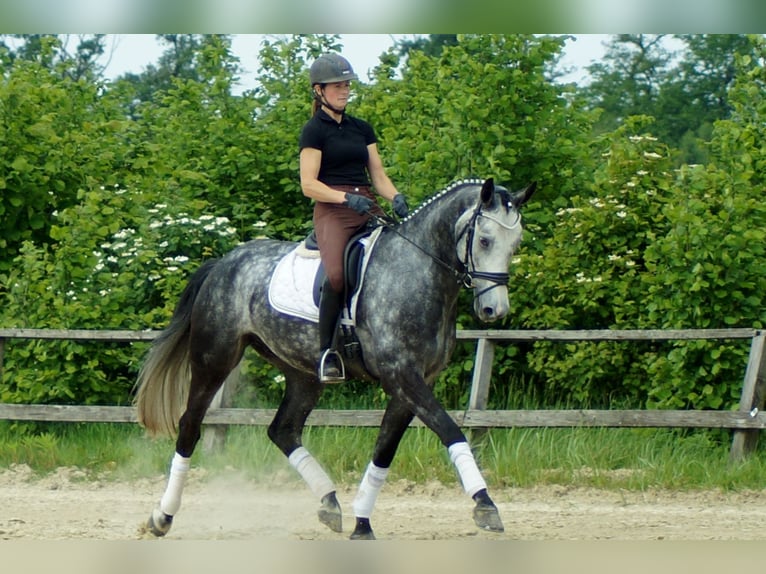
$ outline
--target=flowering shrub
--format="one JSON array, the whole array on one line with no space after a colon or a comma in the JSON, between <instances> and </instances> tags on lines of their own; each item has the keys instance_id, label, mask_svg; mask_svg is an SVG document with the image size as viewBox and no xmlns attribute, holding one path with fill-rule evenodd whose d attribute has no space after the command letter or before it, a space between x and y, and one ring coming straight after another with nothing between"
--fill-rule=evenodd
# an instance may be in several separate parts
<instances>
[{"instance_id":1,"label":"flowering shrub","mask_svg":"<svg viewBox=\"0 0 766 574\"><path fill-rule=\"evenodd\" d=\"M8 279L8 286L1 320L5 327L86 329L160 329L165 326L190 273L205 259L220 256L240 242L227 218L204 213L207 206L202 202L155 202L153 195L137 190L99 188L82 194L80 204L56 214L51 234L57 243L49 247L37 247L30 243L25 244ZM128 402L145 345L138 344L68 341L15 341L7 348L1 400L5 402L40 402L86 404L123 404Z\"/></svg>"}]
</instances>

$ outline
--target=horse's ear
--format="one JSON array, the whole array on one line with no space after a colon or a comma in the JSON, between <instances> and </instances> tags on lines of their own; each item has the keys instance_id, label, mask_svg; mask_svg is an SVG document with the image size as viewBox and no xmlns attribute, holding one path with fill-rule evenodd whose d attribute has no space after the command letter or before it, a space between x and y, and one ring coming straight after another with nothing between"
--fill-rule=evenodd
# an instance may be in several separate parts
<instances>
[{"instance_id":1,"label":"horse's ear","mask_svg":"<svg viewBox=\"0 0 766 574\"><path fill-rule=\"evenodd\" d=\"M528 201L536 191L537 182L535 181L522 190L513 194L511 200L515 208L518 209Z\"/></svg>"},{"instance_id":2,"label":"horse's ear","mask_svg":"<svg viewBox=\"0 0 766 574\"><path fill-rule=\"evenodd\" d=\"M486 179L482 187L480 196L482 203L486 205L492 201L493 201L495 193L495 187L494 180L491 176L490 178Z\"/></svg>"}]
</instances>

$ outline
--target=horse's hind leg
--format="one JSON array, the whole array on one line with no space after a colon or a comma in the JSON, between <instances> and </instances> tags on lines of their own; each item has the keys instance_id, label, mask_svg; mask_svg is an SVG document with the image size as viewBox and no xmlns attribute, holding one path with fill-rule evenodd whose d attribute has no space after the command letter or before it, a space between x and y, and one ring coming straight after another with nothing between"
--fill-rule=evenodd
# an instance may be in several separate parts
<instances>
[{"instance_id":1,"label":"horse's hind leg","mask_svg":"<svg viewBox=\"0 0 766 574\"><path fill-rule=\"evenodd\" d=\"M303 373L284 366L282 370L286 380L285 394L276 414L268 429L268 435L272 441L287 457L289 462L301 476L320 501L319 520L333 531L342 532L342 513L336 494L336 486L318 462L302 444L302 432L309 415L316 405L324 385L320 384L316 376Z\"/></svg>"},{"instance_id":2,"label":"horse's hind leg","mask_svg":"<svg viewBox=\"0 0 766 574\"><path fill-rule=\"evenodd\" d=\"M182 494L190 464L190 459L201 436L202 421L215 395L238 360L240 353L207 353L196 355L209 359L192 360L191 370L192 375L186 409L179 421L179 428L175 451L171 464L166 488L158 506L154 510L147 524L149 531L157 537L164 536L170 530L174 517L180 508ZM217 357L214 362L210 357Z\"/></svg>"},{"instance_id":3,"label":"horse's hind leg","mask_svg":"<svg viewBox=\"0 0 766 574\"><path fill-rule=\"evenodd\" d=\"M414 416L411 411L396 398L392 398L386 409L374 450L372 459L367 468L361 482L353 504L354 512L356 521L355 528L350 538L354 540L374 540L375 538L370 522L370 518L378 495L387 477L389 469L399 444L403 436Z\"/></svg>"}]
</instances>

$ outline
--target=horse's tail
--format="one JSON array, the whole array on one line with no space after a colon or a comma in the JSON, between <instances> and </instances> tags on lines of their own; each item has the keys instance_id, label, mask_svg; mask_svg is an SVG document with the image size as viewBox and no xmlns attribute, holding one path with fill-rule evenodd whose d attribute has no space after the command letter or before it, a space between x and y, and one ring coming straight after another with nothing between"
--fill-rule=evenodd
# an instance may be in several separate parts
<instances>
[{"instance_id":1,"label":"horse's tail","mask_svg":"<svg viewBox=\"0 0 766 574\"><path fill-rule=\"evenodd\" d=\"M138 421L152 436L176 436L178 429L178 422L187 401L191 377L189 354L190 324L193 305L203 283L217 263L216 259L204 263L192 276L182 294L168 326L153 342L139 371L136 387L135 403Z\"/></svg>"}]
</instances>

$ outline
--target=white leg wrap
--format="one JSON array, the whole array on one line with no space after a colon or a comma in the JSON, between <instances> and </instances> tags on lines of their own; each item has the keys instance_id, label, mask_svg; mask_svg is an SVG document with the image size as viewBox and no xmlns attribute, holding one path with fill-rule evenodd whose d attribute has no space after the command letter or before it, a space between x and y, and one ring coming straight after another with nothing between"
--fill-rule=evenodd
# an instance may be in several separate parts
<instances>
[{"instance_id":1,"label":"white leg wrap","mask_svg":"<svg viewBox=\"0 0 766 574\"><path fill-rule=\"evenodd\" d=\"M380 468L370 462L360 484L358 492L353 503L354 515L359 518L370 518L373 509L378 495L387 477L389 470L388 468Z\"/></svg>"},{"instance_id":2,"label":"white leg wrap","mask_svg":"<svg viewBox=\"0 0 766 574\"><path fill-rule=\"evenodd\" d=\"M181 501L181 497L190 464L190 458L184 457L176 452L172 460L167 486L160 502L160 510L167 515L174 516L180 508Z\"/></svg>"},{"instance_id":3,"label":"white leg wrap","mask_svg":"<svg viewBox=\"0 0 766 574\"><path fill-rule=\"evenodd\" d=\"M336 490L335 486L333 482L314 458L305 448L301 446L296 449L289 455L288 460L308 485L311 490L320 500L326 495Z\"/></svg>"},{"instance_id":4,"label":"white leg wrap","mask_svg":"<svg viewBox=\"0 0 766 574\"><path fill-rule=\"evenodd\" d=\"M467 442L459 442L451 445L448 449L451 461L455 465L465 491L471 497L481 490L488 488L476 463L472 452Z\"/></svg>"}]
</instances>

